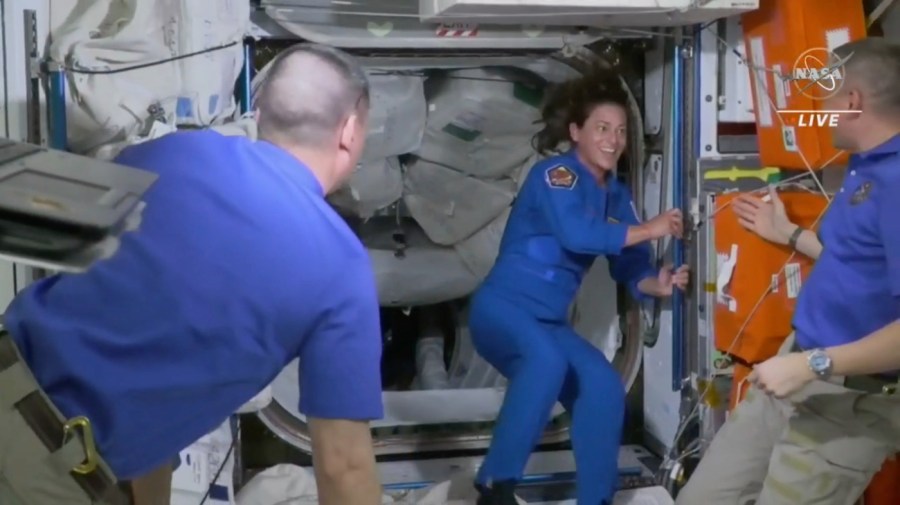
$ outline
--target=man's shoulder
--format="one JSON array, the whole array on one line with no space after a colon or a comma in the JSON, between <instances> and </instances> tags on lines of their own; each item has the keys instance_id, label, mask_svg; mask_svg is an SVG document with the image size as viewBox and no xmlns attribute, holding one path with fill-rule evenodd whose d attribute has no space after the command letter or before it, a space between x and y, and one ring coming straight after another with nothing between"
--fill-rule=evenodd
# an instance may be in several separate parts
<instances>
[{"instance_id":1,"label":"man's shoulder","mask_svg":"<svg viewBox=\"0 0 900 505\"><path fill-rule=\"evenodd\" d=\"M371 262L368 252L359 237L339 214L323 199L310 199L308 203L311 207L304 217L296 221L296 226L292 232L300 236L300 245L308 254L316 256L323 267L334 266L337 275L352 268L353 272L371 271Z\"/></svg>"},{"instance_id":2,"label":"man's shoulder","mask_svg":"<svg viewBox=\"0 0 900 505\"><path fill-rule=\"evenodd\" d=\"M170 133L163 136L126 147L114 158L114 162L136 167L152 170L162 163L167 165L174 164L183 164L212 163L217 158L230 158L228 146L236 146L247 139L225 136L211 130L190 130Z\"/></svg>"}]
</instances>

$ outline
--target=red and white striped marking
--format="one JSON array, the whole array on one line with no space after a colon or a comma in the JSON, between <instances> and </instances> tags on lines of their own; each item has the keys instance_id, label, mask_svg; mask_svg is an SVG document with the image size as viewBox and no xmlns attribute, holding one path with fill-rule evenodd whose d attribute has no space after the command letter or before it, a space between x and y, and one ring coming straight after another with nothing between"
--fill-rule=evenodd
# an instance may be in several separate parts
<instances>
[{"instance_id":1,"label":"red and white striped marking","mask_svg":"<svg viewBox=\"0 0 900 505\"><path fill-rule=\"evenodd\" d=\"M475 37L478 33L478 24L454 23L449 24L439 24L436 30L436 36L441 37Z\"/></svg>"}]
</instances>

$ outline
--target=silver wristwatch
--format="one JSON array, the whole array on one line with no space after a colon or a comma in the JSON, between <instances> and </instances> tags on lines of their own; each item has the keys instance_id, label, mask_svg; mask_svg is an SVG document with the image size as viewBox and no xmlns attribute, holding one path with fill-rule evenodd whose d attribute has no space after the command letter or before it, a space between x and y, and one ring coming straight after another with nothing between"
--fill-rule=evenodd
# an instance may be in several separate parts
<instances>
[{"instance_id":1,"label":"silver wristwatch","mask_svg":"<svg viewBox=\"0 0 900 505\"><path fill-rule=\"evenodd\" d=\"M823 348L813 350L808 354L807 361L809 369L819 378L824 380L829 378L832 373L832 359Z\"/></svg>"}]
</instances>

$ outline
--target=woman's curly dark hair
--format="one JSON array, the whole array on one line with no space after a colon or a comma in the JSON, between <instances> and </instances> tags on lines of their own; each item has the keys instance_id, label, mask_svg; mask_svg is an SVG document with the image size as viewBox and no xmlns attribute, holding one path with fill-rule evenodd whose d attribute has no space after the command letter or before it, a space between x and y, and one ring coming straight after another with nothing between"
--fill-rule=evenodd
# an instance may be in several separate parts
<instances>
[{"instance_id":1,"label":"woman's curly dark hair","mask_svg":"<svg viewBox=\"0 0 900 505\"><path fill-rule=\"evenodd\" d=\"M594 109L602 104L616 104L628 109L628 95L620 80L607 68L595 67L578 78L562 83L551 90L548 94L542 110L540 122L545 126L532 138L532 145L537 152L543 155L555 150L564 142L570 141L569 124L574 123L581 127Z\"/></svg>"}]
</instances>

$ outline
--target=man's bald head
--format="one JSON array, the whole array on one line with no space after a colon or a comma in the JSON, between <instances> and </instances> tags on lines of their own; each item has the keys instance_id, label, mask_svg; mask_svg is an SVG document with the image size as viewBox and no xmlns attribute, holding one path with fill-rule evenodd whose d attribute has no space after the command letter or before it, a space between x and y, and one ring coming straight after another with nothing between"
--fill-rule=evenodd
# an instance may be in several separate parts
<instances>
[{"instance_id":1,"label":"man's bald head","mask_svg":"<svg viewBox=\"0 0 900 505\"><path fill-rule=\"evenodd\" d=\"M826 110L841 110L854 111L840 116L837 126L830 129L834 146L840 149L858 152L869 150L900 133L900 48L897 44L878 37L869 37L844 44L834 49L835 56L845 61L843 68L843 82L839 89L824 101L822 108Z\"/></svg>"},{"instance_id":2,"label":"man's bald head","mask_svg":"<svg viewBox=\"0 0 900 505\"><path fill-rule=\"evenodd\" d=\"M846 83L850 89L857 87L866 93L870 107L884 114L896 117L900 112L900 45L880 37L869 37L847 43L835 49L834 53L839 57L847 60L844 66Z\"/></svg>"},{"instance_id":3,"label":"man's bald head","mask_svg":"<svg viewBox=\"0 0 900 505\"><path fill-rule=\"evenodd\" d=\"M334 138L348 118L354 114L363 119L367 115L369 102L369 86L365 73L357 62L345 52L323 45L304 43L292 47L281 53L267 69L254 93L254 107L259 113L259 138L284 146L313 146L320 145Z\"/></svg>"}]
</instances>

